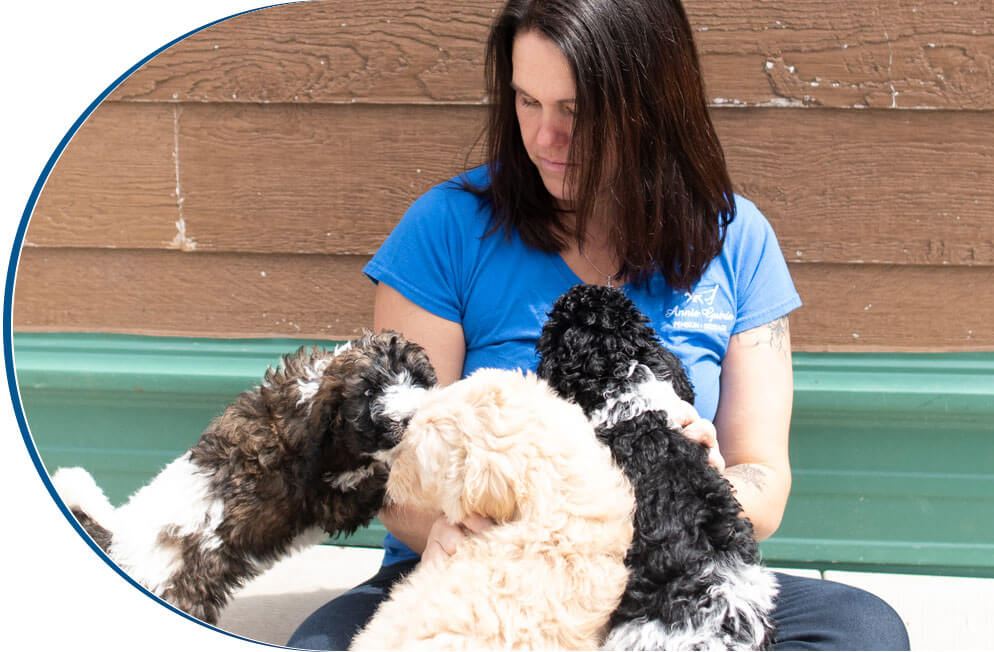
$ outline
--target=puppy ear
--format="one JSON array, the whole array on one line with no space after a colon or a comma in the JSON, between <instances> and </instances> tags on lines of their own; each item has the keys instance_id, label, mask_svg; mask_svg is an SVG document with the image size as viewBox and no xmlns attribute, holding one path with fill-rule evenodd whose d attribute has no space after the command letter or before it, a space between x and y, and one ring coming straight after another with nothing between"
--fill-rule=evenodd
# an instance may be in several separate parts
<instances>
[{"instance_id":1,"label":"puppy ear","mask_svg":"<svg viewBox=\"0 0 994 652\"><path fill-rule=\"evenodd\" d=\"M470 444L465 462L462 507L464 514L476 513L499 522L506 522L514 516L517 505L517 492L519 483L515 476L513 461L503 454L485 450Z\"/></svg>"},{"instance_id":2,"label":"puppy ear","mask_svg":"<svg viewBox=\"0 0 994 652\"><path fill-rule=\"evenodd\" d=\"M392 502L430 509L441 507L438 503L445 491L445 484L451 482L451 468L461 468L461 458L457 454L453 460L453 449L443 437L436 421L432 419L420 419L412 422L401 441L392 451L386 493ZM456 491L449 489L448 494Z\"/></svg>"},{"instance_id":3,"label":"puppy ear","mask_svg":"<svg viewBox=\"0 0 994 652\"><path fill-rule=\"evenodd\" d=\"M400 504L416 504L423 499L424 490L420 470L414 449L409 443L402 441L393 451L394 455L390 465L390 469L386 485L386 498L388 502Z\"/></svg>"}]
</instances>

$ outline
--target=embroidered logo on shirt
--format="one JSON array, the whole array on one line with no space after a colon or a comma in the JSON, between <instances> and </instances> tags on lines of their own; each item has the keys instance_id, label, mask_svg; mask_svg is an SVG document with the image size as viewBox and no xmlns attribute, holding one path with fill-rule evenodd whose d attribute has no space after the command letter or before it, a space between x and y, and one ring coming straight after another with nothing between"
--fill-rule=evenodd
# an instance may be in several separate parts
<instances>
[{"instance_id":1,"label":"embroidered logo on shirt","mask_svg":"<svg viewBox=\"0 0 994 652\"><path fill-rule=\"evenodd\" d=\"M678 305L668 309L665 314L666 318L673 320L672 324L674 328L700 331L715 331L729 333L735 317L729 310L727 305L722 305L723 301L718 301L716 306L716 299L719 295L719 288L717 284L695 287L692 291L683 293L683 301Z\"/></svg>"}]
</instances>

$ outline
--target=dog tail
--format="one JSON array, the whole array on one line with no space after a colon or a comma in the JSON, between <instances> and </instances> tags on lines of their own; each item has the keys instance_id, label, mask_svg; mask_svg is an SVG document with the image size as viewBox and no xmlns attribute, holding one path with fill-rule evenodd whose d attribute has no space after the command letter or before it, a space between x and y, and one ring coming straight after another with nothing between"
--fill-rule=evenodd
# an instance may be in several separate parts
<instances>
[{"instance_id":1,"label":"dog tail","mask_svg":"<svg viewBox=\"0 0 994 652\"><path fill-rule=\"evenodd\" d=\"M58 468L51 478L56 491L79 523L104 552L107 552L113 537L112 531L104 526L110 524L114 511L113 507L90 473L81 467Z\"/></svg>"}]
</instances>

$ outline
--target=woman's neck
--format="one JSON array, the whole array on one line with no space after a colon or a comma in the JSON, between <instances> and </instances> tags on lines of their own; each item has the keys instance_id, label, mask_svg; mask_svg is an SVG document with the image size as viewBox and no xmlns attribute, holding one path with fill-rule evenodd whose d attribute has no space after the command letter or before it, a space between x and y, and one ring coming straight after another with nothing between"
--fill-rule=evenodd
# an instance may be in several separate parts
<instances>
[{"instance_id":1,"label":"woman's neck","mask_svg":"<svg viewBox=\"0 0 994 652\"><path fill-rule=\"evenodd\" d=\"M577 233L575 213L564 213L561 218L568 232L563 234L567 247L560 252L561 257L578 278L585 283L592 284L615 286L623 285L626 280L618 277L620 265L613 240L611 227L607 220L595 218L586 224L583 233Z\"/></svg>"}]
</instances>

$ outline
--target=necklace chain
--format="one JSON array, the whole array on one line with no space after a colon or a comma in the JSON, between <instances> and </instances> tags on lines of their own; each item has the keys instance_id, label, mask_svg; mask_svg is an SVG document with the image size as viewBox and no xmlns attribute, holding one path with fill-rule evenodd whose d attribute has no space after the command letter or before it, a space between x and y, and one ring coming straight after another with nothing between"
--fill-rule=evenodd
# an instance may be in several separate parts
<instances>
[{"instance_id":1,"label":"necklace chain","mask_svg":"<svg viewBox=\"0 0 994 652\"><path fill-rule=\"evenodd\" d=\"M614 287L613 282L615 274L607 274L600 269L586 254L582 247L578 247L579 252L583 257L591 266L597 272L602 276L606 277L607 283L607 287Z\"/></svg>"}]
</instances>

